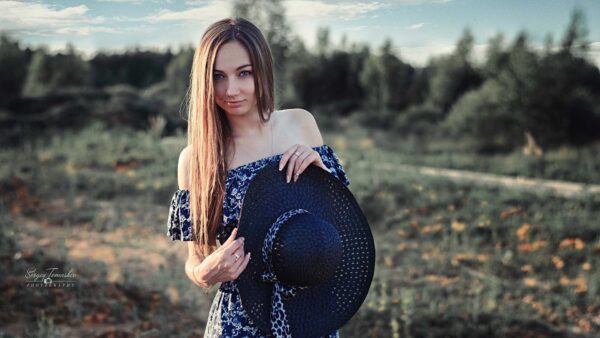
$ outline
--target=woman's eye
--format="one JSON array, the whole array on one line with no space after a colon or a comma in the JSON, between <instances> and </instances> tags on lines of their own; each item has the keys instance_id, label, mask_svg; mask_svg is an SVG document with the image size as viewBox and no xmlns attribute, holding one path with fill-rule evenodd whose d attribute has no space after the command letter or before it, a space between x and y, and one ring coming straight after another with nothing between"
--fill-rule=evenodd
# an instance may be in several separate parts
<instances>
[{"instance_id":1,"label":"woman's eye","mask_svg":"<svg viewBox=\"0 0 600 338\"><path fill-rule=\"evenodd\" d=\"M222 75L220 74L214 74L213 79L216 81L220 80L222 77ZM247 73L246 77L247 76L249 76L253 73L250 71L243 71L239 73L242 75L245 73Z\"/></svg>"}]
</instances>

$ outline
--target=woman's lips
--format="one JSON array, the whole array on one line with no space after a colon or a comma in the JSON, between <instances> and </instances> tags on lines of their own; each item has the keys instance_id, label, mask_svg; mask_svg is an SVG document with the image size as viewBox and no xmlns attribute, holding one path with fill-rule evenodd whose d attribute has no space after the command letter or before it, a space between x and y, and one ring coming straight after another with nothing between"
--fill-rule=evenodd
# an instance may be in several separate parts
<instances>
[{"instance_id":1,"label":"woman's lips","mask_svg":"<svg viewBox=\"0 0 600 338\"><path fill-rule=\"evenodd\" d=\"M226 101L226 102L229 107L237 107L241 106L241 105L244 100L239 100L241 101Z\"/></svg>"}]
</instances>

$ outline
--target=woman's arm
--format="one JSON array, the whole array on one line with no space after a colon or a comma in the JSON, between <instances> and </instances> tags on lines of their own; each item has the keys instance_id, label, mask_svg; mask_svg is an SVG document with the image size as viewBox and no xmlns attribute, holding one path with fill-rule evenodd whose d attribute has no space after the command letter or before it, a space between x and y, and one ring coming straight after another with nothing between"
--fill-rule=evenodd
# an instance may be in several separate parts
<instances>
[{"instance_id":1,"label":"woman's arm","mask_svg":"<svg viewBox=\"0 0 600 338\"><path fill-rule=\"evenodd\" d=\"M211 286L205 279L205 274L200 271L201 263L205 260L195 251L195 242L191 240L188 244L188 257L185 264L185 272L189 279L195 284L205 289L209 289ZM179 189L189 190L189 168L191 148L188 144L180 153L178 163L178 183Z\"/></svg>"},{"instance_id":2,"label":"woman's arm","mask_svg":"<svg viewBox=\"0 0 600 338\"><path fill-rule=\"evenodd\" d=\"M237 229L235 229L224 243L204 259L196 250L194 241L188 244L188 258L185 266L186 274L191 281L195 284L205 289L209 288L216 283L229 281L237 279L240 274L246 267L250 259L250 254L244 253L244 241L243 237L236 239L237 233ZM237 253L238 259L234 258Z\"/></svg>"},{"instance_id":3,"label":"woman's arm","mask_svg":"<svg viewBox=\"0 0 600 338\"><path fill-rule=\"evenodd\" d=\"M210 281L210 273L211 269L208 269L206 265L207 261L203 259L201 255L196 252L195 247L195 242L192 241L188 243L188 258L185 264L185 270L186 274L191 281L198 286L207 290L215 284Z\"/></svg>"},{"instance_id":4,"label":"woman's arm","mask_svg":"<svg viewBox=\"0 0 600 338\"><path fill-rule=\"evenodd\" d=\"M219 282L228 281L237 278L246 266L249 260L249 255L245 255L243 247L243 238L239 239L234 238L238 232L234 231L226 242L219 248L212 248L213 253L204 258L196 249L196 242L191 240L188 244L188 257L185 264L185 271L187 276L193 283L207 291L213 285ZM188 172L190 152L190 146L188 146L181 152L178 163L178 181L179 189L184 189L189 190L189 183ZM234 253L241 257L235 261L232 261Z\"/></svg>"}]
</instances>

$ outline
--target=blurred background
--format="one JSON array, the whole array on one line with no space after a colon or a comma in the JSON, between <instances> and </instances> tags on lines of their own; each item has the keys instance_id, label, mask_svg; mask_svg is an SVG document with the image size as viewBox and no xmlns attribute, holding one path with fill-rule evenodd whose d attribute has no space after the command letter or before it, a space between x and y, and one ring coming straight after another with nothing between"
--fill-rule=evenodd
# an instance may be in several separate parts
<instances>
[{"instance_id":1,"label":"blurred background","mask_svg":"<svg viewBox=\"0 0 600 338\"><path fill-rule=\"evenodd\" d=\"M71 1L0 1L0 337L201 337L216 287L206 296L185 277L186 243L172 242L166 236L169 201L177 186L177 158L186 143L185 96L194 49L208 24L233 14L252 20L268 38L276 63L277 108L307 108L317 119L326 144L332 145L351 181L350 187L371 223L377 246L376 274L368 296L359 312L340 330L343 337L597 337L600 333L600 26L598 1L486 1L481 0L299 1L258 0L214 1L75 0Z\"/></svg>"}]
</instances>

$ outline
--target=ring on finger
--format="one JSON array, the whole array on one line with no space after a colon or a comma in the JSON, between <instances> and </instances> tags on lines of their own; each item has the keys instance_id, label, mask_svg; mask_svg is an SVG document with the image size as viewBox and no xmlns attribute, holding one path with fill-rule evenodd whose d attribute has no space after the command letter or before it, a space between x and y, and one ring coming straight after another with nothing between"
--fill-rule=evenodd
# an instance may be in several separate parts
<instances>
[{"instance_id":1,"label":"ring on finger","mask_svg":"<svg viewBox=\"0 0 600 338\"><path fill-rule=\"evenodd\" d=\"M236 257L236 261L239 259L240 255L236 253L236 254L233 255Z\"/></svg>"}]
</instances>

